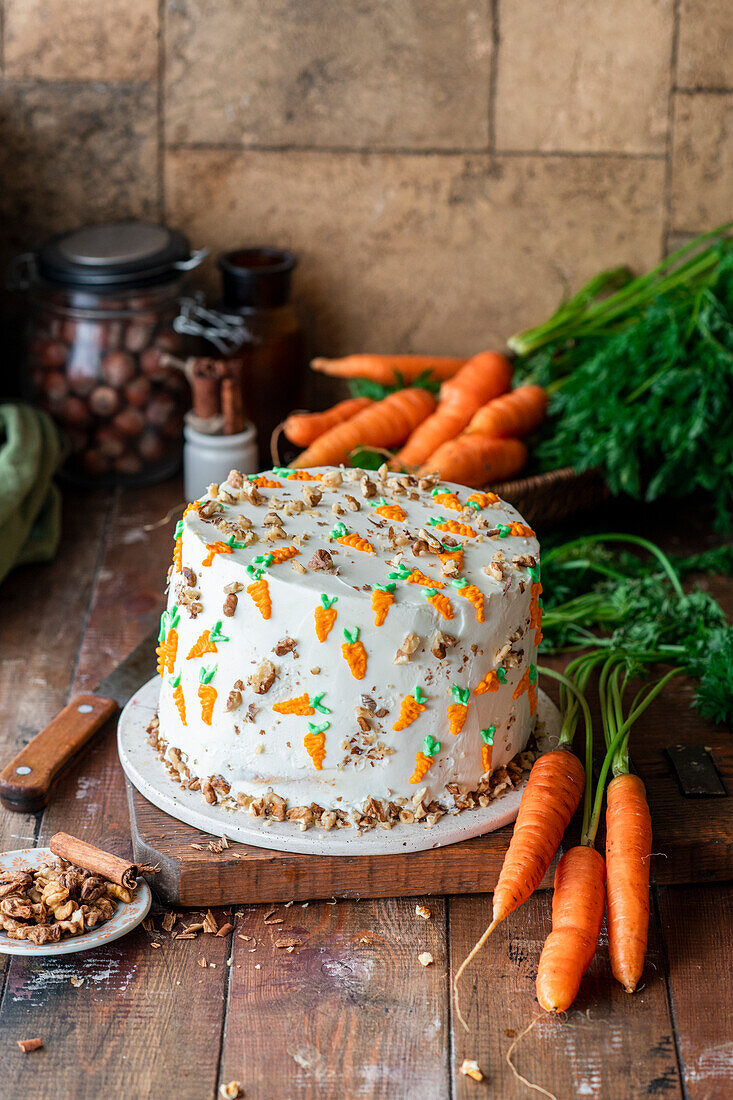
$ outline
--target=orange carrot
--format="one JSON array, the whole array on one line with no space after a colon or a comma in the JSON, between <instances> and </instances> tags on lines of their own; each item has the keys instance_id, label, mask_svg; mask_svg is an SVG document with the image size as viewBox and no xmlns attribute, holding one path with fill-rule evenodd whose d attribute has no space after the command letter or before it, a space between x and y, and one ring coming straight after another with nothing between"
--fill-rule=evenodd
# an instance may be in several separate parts
<instances>
[{"instance_id":1,"label":"orange carrot","mask_svg":"<svg viewBox=\"0 0 733 1100\"><path fill-rule=\"evenodd\" d=\"M607 789L606 836L607 888L609 950L613 974L628 992L634 992L641 978L647 942L649 914L649 878L652 835L651 820L643 782L634 774L621 774L611 780Z\"/></svg>"},{"instance_id":2,"label":"orange carrot","mask_svg":"<svg viewBox=\"0 0 733 1100\"><path fill-rule=\"evenodd\" d=\"M495 398L477 410L466 429L469 434L477 432L493 438L517 438L522 439L532 434L543 422L548 404L548 395L542 387L534 385L525 385Z\"/></svg>"},{"instance_id":3,"label":"orange carrot","mask_svg":"<svg viewBox=\"0 0 733 1100\"><path fill-rule=\"evenodd\" d=\"M344 629L344 635L346 642L342 644L342 654L347 663L354 678L361 680L365 676L367 664L367 655L365 647L359 639L360 631L358 627L351 633Z\"/></svg>"},{"instance_id":4,"label":"orange carrot","mask_svg":"<svg viewBox=\"0 0 733 1100\"><path fill-rule=\"evenodd\" d=\"M413 695L407 695L402 699L399 716L397 720L393 725L393 730L399 732L411 725L426 709L424 701L425 696L419 685L416 687Z\"/></svg>"},{"instance_id":5,"label":"orange carrot","mask_svg":"<svg viewBox=\"0 0 733 1100\"><path fill-rule=\"evenodd\" d=\"M266 620L270 618L272 606L268 582L263 577L259 576L253 583L248 586L246 590L259 610L262 616Z\"/></svg>"},{"instance_id":6,"label":"orange carrot","mask_svg":"<svg viewBox=\"0 0 733 1100\"><path fill-rule=\"evenodd\" d=\"M286 547L275 548L267 552L271 555L273 564L277 564L282 563L300 554L300 550L295 546L284 546Z\"/></svg>"},{"instance_id":7,"label":"orange carrot","mask_svg":"<svg viewBox=\"0 0 733 1100\"><path fill-rule=\"evenodd\" d=\"M492 921L459 968L454 979L454 991L457 1005L457 988L460 977L499 923L526 901L539 885L556 852L566 828L581 799L585 783L585 772L578 756L561 746L539 757L532 768L521 801L511 840L493 896ZM467 1027L457 1006L460 1021Z\"/></svg>"},{"instance_id":8,"label":"orange carrot","mask_svg":"<svg viewBox=\"0 0 733 1100\"><path fill-rule=\"evenodd\" d=\"M210 640L210 630L204 630L192 647L187 655L187 660L204 656L205 654L218 652L216 644Z\"/></svg>"},{"instance_id":9,"label":"orange carrot","mask_svg":"<svg viewBox=\"0 0 733 1100\"><path fill-rule=\"evenodd\" d=\"M371 554L376 553L373 546L366 538L359 536L356 532L346 534L336 538L337 542L350 547L358 551Z\"/></svg>"},{"instance_id":10,"label":"orange carrot","mask_svg":"<svg viewBox=\"0 0 733 1100\"><path fill-rule=\"evenodd\" d=\"M443 480L455 481L473 488L480 488L488 483L496 483L514 476L523 468L527 460L527 449L521 441L513 439L493 439L478 433L464 433L442 444L424 463L419 472L422 477L436 471Z\"/></svg>"},{"instance_id":11,"label":"orange carrot","mask_svg":"<svg viewBox=\"0 0 733 1100\"><path fill-rule=\"evenodd\" d=\"M436 588L425 588L425 594L427 599L438 612L443 619L447 621L452 620L454 616L451 604L447 597L438 592Z\"/></svg>"},{"instance_id":12,"label":"orange carrot","mask_svg":"<svg viewBox=\"0 0 733 1100\"><path fill-rule=\"evenodd\" d=\"M310 481L321 480L323 475L320 473L313 473L304 469L295 469L285 475L287 480L302 481Z\"/></svg>"},{"instance_id":13,"label":"orange carrot","mask_svg":"<svg viewBox=\"0 0 733 1100\"><path fill-rule=\"evenodd\" d=\"M177 535L174 544L173 564L176 572L181 573L183 568L182 552L183 554L182 535ZM182 521L179 521L179 525L182 530ZM178 527L176 529L178 532Z\"/></svg>"},{"instance_id":14,"label":"orange carrot","mask_svg":"<svg viewBox=\"0 0 733 1100\"><path fill-rule=\"evenodd\" d=\"M463 507L458 497L453 493L437 488L432 491L433 502L443 508L447 508L458 511L462 511Z\"/></svg>"},{"instance_id":15,"label":"orange carrot","mask_svg":"<svg viewBox=\"0 0 733 1100\"><path fill-rule=\"evenodd\" d=\"M209 670L202 666L199 675L199 683L198 694L202 708L202 721L208 725L212 725L213 709L217 696L217 691L210 683L216 672L218 666L214 666Z\"/></svg>"},{"instance_id":16,"label":"orange carrot","mask_svg":"<svg viewBox=\"0 0 733 1100\"><path fill-rule=\"evenodd\" d=\"M484 612L484 596L480 589L474 584L470 584L463 578L459 578L451 581L451 586L455 588L460 596L468 600L473 606L475 610L477 623L482 623L485 621Z\"/></svg>"},{"instance_id":17,"label":"orange carrot","mask_svg":"<svg viewBox=\"0 0 733 1100\"><path fill-rule=\"evenodd\" d=\"M473 507L477 510L481 510L489 505L500 501L498 495L492 492L475 492L468 497L466 503L468 507Z\"/></svg>"},{"instance_id":18,"label":"orange carrot","mask_svg":"<svg viewBox=\"0 0 733 1100\"><path fill-rule=\"evenodd\" d=\"M283 423L283 433L296 446L306 448L329 429L347 420L373 403L369 397L358 397L344 400L321 412L292 413Z\"/></svg>"},{"instance_id":19,"label":"orange carrot","mask_svg":"<svg viewBox=\"0 0 733 1100\"><path fill-rule=\"evenodd\" d=\"M324 728L319 728L313 725L312 729L317 732L310 732L304 736L304 745L308 754L312 759L314 766L317 770L322 770L323 762L326 754L325 745L325 732Z\"/></svg>"},{"instance_id":20,"label":"orange carrot","mask_svg":"<svg viewBox=\"0 0 733 1100\"><path fill-rule=\"evenodd\" d=\"M440 581L432 578L425 574L420 569L412 569L406 579L408 584L416 584L436 589L440 589L444 588L444 584Z\"/></svg>"},{"instance_id":21,"label":"orange carrot","mask_svg":"<svg viewBox=\"0 0 733 1100\"><path fill-rule=\"evenodd\" d=\"M300 696L285 700L273 705L273 710L278 713L283 714L292 714L302 716L311 715L315 713L315 708L311 706L308 693L305 693Z\"/></svg>"},{"instance_id":22,"label":"orange carrot","mask_svg":"<svg viewBox=\"0 0 733 1100\"><path fill-rule=\"evenodd\" d=\"M547 938L541 954L536 982L537 998L541 1007L550 1012L564 1012L571 1006L579 989L582 977L594 956L605 908L605 885L606 869L603 857L590 846L579 845L565 852L556 869L552 910L552 930Z\"/></svg>"},{"instance_id":23,"label":"orange carrot","mask_svg":"<svg viewBox=\"0 0 733 1100\"><path fill-rule=\"evenodd\" d=\"M173 688L173 700L180 717L183 726L187 725L185 701L181 681L181 674L180 672L174 677L169 677L169 681Z\"/></svg>"},{"instance_id":24,"label":"orange carrot","mask_svg":"<svg viewBox=\"0 0 733 1100\"><path fill-rule=\"evenodd\" d=\"M482 745L482 767L484 775L492 770L493 744L496 728L493 724L486 728L481 729Z\"/></svg>"},{"instance_id":25,"label":"orange carrot","mask_svg":"<svg viewBox=\"0 0 733 1100\"><path fill-rule=\"evenodd\" d=\"M395 582L389 584L383 585L376 584L373 592L371 601L372 609L375 613L375 626L379 626L383 625L390 607L394 603L395 597Z\"/></svg>"},{"instance_id":26,"label":"orange carrot","mask_svg":"<svg viewBox=\"0 0 733 1100\"><path fill-rule=\"evenodd\" d=\"M451 690L454 702L447 707L447 714L450 733L457 736L463 728L467 715L470 692L468 688L461 688L459 685L453 684Z\"/></svg>"},{"instance_id":27,"label":"orange carrot","mask_svg":"<svg viewBox=\"0 0 733 1100\"><path fill-rule=\"evenodd\" d=\"M455 520L446 520L442 517L432 517L429 521L430 526L435 526L437 530L444 532L472 538L476 537L476 532L471 526Z\"/></svg>"},{"instance_id":28,"label":"orange carrot","mask_svg":"<svg viewBox=\"0 0 733 1100\"><path fill-rule=\"evenodd\" d=\"M264 475L262 475L250 479L251 484L258 488L277 488L281 487L281 483Z\"/></svg>"},{"instance_id":29,"label":"orange carrot","mask_svg":"<svg viewBox=\"0 0 733 1100\"><path fill-rule=\"evenodd\" d=\"M207 567L212 565L214 557L218 554L233 554L233 548L223 541L217 541L211 544L206 544L206 548L208 552L206 556L202 562L202 566Z\"/></svg>"},{"instance_id":30,"label":"orange carrot","mask_svg":"<svg viewBox=\"0 0 733 1100\"><path fill-rule=\"evenodd\" d=\"M321 606L317 606L314 612L314 616L316 635L320 643L325 642L335 622L337 615L337 610L333 606L339 597L328 598L324 593L320 595Z\"/></svg>"},{"instance_id":31,"label":"orange carrot","mask_svg":"<svg viewBox=\"0 0 733 1100\"><path fill-rule=\"evenodd\" d=\"M449 561L457 561L459 571L463 565L464 552L462 548L457 548L455 549L447 550L437 555L441 563L445 564Z\"/></svg>"},{"instance_id":32,"label":"orange carrot","mask_svg":"<svg viewBox=\"0 0 733 1100\"><path fill-rule=\"evenodd\" d=\"M483 404L506 392L511 382L512 368L505 356L494 352L482 352L472 358L451 378L442 384L438 409L414 431L403 448L396 454L396 461L407 466L414 466L425 462L446 441L452 439L466 428L473 416Z\"/></svg>"},{"instance_id":33,"label":"orange carrot","mask_svg":"<svg viewBox=\"0 0 733 1100\"><path fill-rule=\"evenodd\" d=\"M404 509L397 504L389 504L384 497L370 503L375 507L375 514L392 521L403 522L406 518L406 513Z\"/></svg>"},{"instance_id":34,"label":"orange carrot","mask_svg":"<svg viewBox=\"0 0 733 1100\"><path fill-rule=\"evenodd\" d=\"M409 780L410 784L416 784L422 780L432 765L433 759L441 749L441 744L432 737L432 735L427 735L424 740L424 747L425 751L418 751L416 755L415 769Z\"/></svg>"},{"instance_id":35,"label":"orange carrot","mask_svg":"<svg viewBox=\"0 0 733 1100\"><path fill-rule=\"evenodd\" d=\"M440 356L360 354L338 359L316 358L311 361L311 369L332 376L346 379L365 378L382 385L391 385L402 379L406 383L410 383L428 371L433 379L442 380L452 377L465 363L466 359Z\"/></svg>"},{"instance_id":36,"label":"orange carrot","mask_svg":"<svg viewBox=\"0 0 733 1100\"><path fill-rule=\"evenodd\" d=\"M500 686L506 683L506 674L504 669L500 667L497 670L490 669L476 686L473 692L474 695L482 695L488 693L494 693L498 691Z\"/></svg>"},{"instance_id":37,"label":"orange carrot","mask_svg":"<svg viewBox=\"0 0 733 1100\"><path fill-rule=\"evenodd\" d=\"M391 448L402 444L417 426L435 407L435 399L425 389L407 388L396 392L356 414L347 421L327 431L295 459L291 466L296 469L321 465L337 465L348 460L352 451L358 447Z\"/></svg>"}]
</instances>

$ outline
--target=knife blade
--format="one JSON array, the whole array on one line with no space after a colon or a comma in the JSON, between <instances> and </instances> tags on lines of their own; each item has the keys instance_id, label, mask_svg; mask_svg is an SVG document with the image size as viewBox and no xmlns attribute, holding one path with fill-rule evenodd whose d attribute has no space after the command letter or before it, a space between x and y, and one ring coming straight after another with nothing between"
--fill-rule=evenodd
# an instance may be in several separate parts
<instances>
[{"instance_id":1,"label":"knife blade","mask_svg":"<svg viewBox=\"0 0 733 1100\"><path fill-rule=\"evenodd\" d=\"M44 729L31 739L0 773L0 801L7 809L17 812L35 812L45 805L51 789L62 773L96 732L126 703L142 684L155 675L157 631L152 631L98 686L93 693L79 695L69 702Z\"/></svg>"}]
</instances>

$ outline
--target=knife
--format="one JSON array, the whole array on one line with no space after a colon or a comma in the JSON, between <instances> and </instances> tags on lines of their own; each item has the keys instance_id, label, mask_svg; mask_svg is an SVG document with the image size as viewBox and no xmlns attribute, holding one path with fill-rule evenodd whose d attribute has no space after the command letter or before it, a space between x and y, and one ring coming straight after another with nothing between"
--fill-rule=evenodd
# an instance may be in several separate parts
<instances>
[{"instance_id":1,"label":"knife","mask_svg":"<svg viewBox=\"0 0 733 1100\"><path fill-rule=\"evenodd\" d=\"M156 671L155 648L157 644L157 631L153 631L115 670L100 683L94 693L79 695L69 702L50 723L29 742L0 773L0 802L9 810L27 813L42 809L55 782L96 732L107 722Z\"/></svg>"}]
</instances>

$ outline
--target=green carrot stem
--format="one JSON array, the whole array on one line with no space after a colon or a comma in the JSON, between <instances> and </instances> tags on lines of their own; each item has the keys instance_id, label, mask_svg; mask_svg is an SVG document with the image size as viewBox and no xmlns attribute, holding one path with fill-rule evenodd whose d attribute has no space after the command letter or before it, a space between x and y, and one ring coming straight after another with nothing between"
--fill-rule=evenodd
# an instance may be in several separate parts
<instances>
[{"instance_id":1,"label":"green carrot stem","mask_svg":"<svg viewBox=\"0 0 733 1100\"><path fill-rule=\"evenodd\" d=\"M547 675L559 681L577 700L583 712L585 723L585 769L586 777L584 795L584 817L590 810L592 765L593 759L593 733L591 712L584 694L569 678L553 669L542 666L537 669L543 675ZM565 746L571 749L577 723L577 719L568 726L564 717L558 747Z\"/></svg>"},{"instance_id":2,"label":"green carrot stem","mask_svg":"<svg viewBox=\"0 0 733 1100\"><path fill-rule=\"evenodd\" d=\"M576 546L596 542L627 542L633 545L638 545L656 557L673 586L677 595L683 598L684 592L674 567L668 556L653 543L639 536L616 533L605 533L582 537L572 541L545 554L545 563L557 556L559 550L566 552Z\"/></svg>"}]
</instances>

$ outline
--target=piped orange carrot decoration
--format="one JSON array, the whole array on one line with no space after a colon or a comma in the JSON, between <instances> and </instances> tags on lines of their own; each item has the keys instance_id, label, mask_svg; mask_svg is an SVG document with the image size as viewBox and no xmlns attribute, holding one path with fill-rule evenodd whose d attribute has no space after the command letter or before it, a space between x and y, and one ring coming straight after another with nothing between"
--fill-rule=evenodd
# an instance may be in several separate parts
<instances>
[{"instance_id":1,"label":"piped orange carrot decoration","mask_svg":"<svg viewBox=\"0 0 733 1100\"><path fill-rule=\"evenodd\" d=\"M251 475L247 478L256 488L281 488L281 483L264 475Z\"/></svg>"},{"instance_id":2,"label":"piped orange carrot decoration","mask_svg":"<svg viewBox=\"0 0 733 1100\"><path fill-rule=\"evenodd\" d=\"M465 578L456 578L451 580L450 585L456 589L458 595L468 600L474 606L476 617L476 622L481 623L485 622L484 613L484 596L480 589L474 584L470 584Z\"/></svg>"},{"instance_id":3,"label":"piped orange carrot decoration","mask_svg":"<svg viewBox=\"0 0 733 1100\"><path fill-rule=\"evenodd\" d=\"M435 408L435 399L424 389L410 388L399 390L358 413L345 422L327 431L296 458L292 464L293 468L338 464L347 461L352 451L359 447L392 448L403 443L414 429Z\"/></svg>"},{"instance_id":4,"label":"piped orange carrot decoration","mask_svg":"<svg viewBox=\"0 0 733 1100\"><path fill-rule=\"evenodd\" d=\"M222 541L218 541L206 545L207 554L201 563L204 568L212 565L214 557L219 554L233 554L233 547L227 543Z\"/></svg>"},{"instance_id":5,"label":"piped orange carrot decoration","mask_svg":"<svg viewBox=\"0 0 733 1100\"><path fill-rule=\"evenodd\" d=\"M637 775L621 772L612 779L607 788L606 833L607 893L609 950L613 975L628 993L635 992L642 975L647 943L649 915L649 886L652 833L651 821L644 784Z\"/></svg>"},{"instance_id":6,"label":"piped orange carrot decoration","mask_svg":"<svg viewBox=\"0 0 733 1100\"><path fill-rule=\"evenodd\" d=\"M273 711L282 714L290 714L302 716L311 715L315 713L315 708L311 705L308 693L305 693L300 696L285 700L273 705Z\"/></svg>"},{"instance_id":7,"label":"piped orange carrot decoration","mask_svg":"<svg viewBox=\"0 0 733 1100\"><path fill-rule=\"evenodd\" d=\"M551 1012L564 1012L571 1006L579 989L582 977L594 956L605 908L605 863L603 857L591 846L582 844L565 851L556 869L552 910L552 928L541 953L536 982L537 999L542 1008Z\"/></svg>"},{"instance_id":8,"label":"piped orange carrot decoration","mask_svg":"<svg viewBox=\"0 0 733 1100\"><path fill-rule=\"evenodd\" d=\"M185 701L181 681L181 674L180 672L174 677L169 677L169 682L173 688L173 697L174 703L177 709L183 725L187 725L186 718L186 714Z\"/></svg>"},{"instance_id":9,"label":"piped orange carrot decoration","mask_svg":"<svg viewBox=\"0 0 733 1100\"><path fill-rule=\"evenodd\" d=\"M315 629L319 642L325 642L336 620L337 614L337 609L333 606L337 601L338 597L329 598L327 595L322 593L320 596L320 606L317 606L314 613Z\"/></svg>"},{"instance_id":10,"label":"piped orange carrot decoration","mask_svg":"<svg viewBox=\"0 0 733 1100\"><path fill-rule=\"evenodd\" d=\"M177 522L174 534L175 539L173 561L176 572L181 573L183 568L182 555L183 548L182 545L183 521L182 519Z\"/></svg>"},{"instance_id":11,"label":"piped orange carrot decoration","mask_svg":"<svg viewBox=\"0 0 733 1100\"><path fill-rule=\"evenodd\" d=\"M367 653L363 644L359 639L360 630L357 626L353 632L344 629L345 643L341 645L342 654L347 663L354 678L360 680L365 677L367 665Z\"/></svg>"},{"instance_id":12,"label":"piped orange carrot decoration","mask_svg":"<svg viewBox=\"0 0 733 1100\"><path fill-rule=\"evenodd\" d=\"M311 412L293 413L283 422L283 433L297 447L305 448L331 428L347 420L373 403L369 397L356 397L341 401L322 412Z\"/></svg>"},{"instance_id":13,"label":"piped orange carrot decoration","mask_svg":"<svg viewBox=\"0 0 733 1100\"><path fill-rule=\"evenodd\" d=\"M585 784L585 769L571 748L580 710L576 707L565 711L557 748L539 757L532 768L522 798L512 837L493 897L493 914L491 922L457 971L454 981L454 992L457 1014L466 1031L467 1025L461 1013L458 997L458 984L466 968L481 949L497 925L527 900L541 882L556 852L566 828L581 799ZM542 671L561 681L568 691L577 696L585 720L586 744L592 751L593 737L591 714L586 699L565 676L552 670Z\"/></svg>"},{"instance_id":14,"label":"piped orange carrot decoration","mask_svg":"<svg viewBox=\"0 0 733 1100\"><path fill-rule=\"evenodd\" d=\"M304 746L313 763L314 767L318 770L322 770L324 760L326 753L325 745L326 737L326 730L330 728L330 723L326 722L320 725L316 725L312 723L308 723L310 732L304 736Z\"/></svg>"},{"instance_id":15,"label":"piped orange carrot decoration","mask_svg":"<svg viewBox=\"0 0 733 1100\"><path fill-rule=\"evenodd\" d=\"M463 547L459 544L454 547L447 547L446 544L442 544L443 549L438 555L440 561L443 565L449 561L456 561L458 569L461 569L463 565L464 553Z\"/></svg>"},{"instance_id":16,"label":"piped orange carrot decoration","mask_svg":"<svg viewBox=\"0 0 733 1100\"><path fill-rule=\"evenodd\" d=\"M270 619L272 607L269 586L268 582L263 575L262 571L258 569L253 569L252 574L255 579L247 588L246 591L250 596L265 620Z\"/></svg>"},{"instance_id":17,"label":"piped orange carrot decoration","mask_svg":"<svg viewBox=\"0 0 733 1100\"><path fill-rule=\"evenodd\" d=\"M426 710L425 701L425 696L420 686L416 685L413 695L407 695L402 699L399 717L392 727L394 731L399 731L403 730L409 726Z\"/></svg>"},{"instance_id":18,"label":"piped orange carrot decoration","mask_svg":"<svg viewBox=\"0 0 733 1100\"><path fill-rule=\"evenodd\" d=\"M447 621L452 620L454 616L452 607L447 597L439 592L436 588L425 588L425 595L428 601L436 610L443 619Z\"/></svg>"},{"instance_id":19,"label":"piped orange carrot decoration","mask_svg":"<svg viewBox=\"0 0 733 1100\"><path fill-rule=\"evenodd\" d=\"M169 611L164 611L161 617L158 639L159 644L155 651L158 657L157 670L161 677L167 670L171 675L174 671L174 666L176 658L179 636L176 628L180 620L177 605L173 605Z\"/></svg>"},{"instance_id":20,"label":"piped orange carrot decoration","mask_svg":"<svg viewBox=\"0 0 733 1100\"><path fill-rule=\"evenodd\" d=\"M212 725L213 710L217 695L217 690L210 684L217 670L217 666L215 665L209 670L202 666L199 673L199 681L198 696L201 703L202 713L202 721L208 725Z\"/></svg>"},{"instance_id":21,"label":"piped orange carrot decoration","mask_svg":"<svg viewBox=\"0 0 733 1100\"><path fill-rule=\"evenodd\" d=\"M352 380L364 378L382 385L409 384L424 375L429 375L431 379L441 381L452 377L465 364L466 360L454 357L399 354L391 355L369 354L357 354L338 359L316 358L311 361L311 369L335 377Z\"/></svg>"},{"instance_id":22,"label":"piped orange carrot decoration","mask_svg":"<svg viewBox=\"0 0 733 1100\"><path fill-rule=\"evenodd\" d=\"M203 631L187 655L187 659L197 658L209 653L218 653L217 642L225 642L230 639L222 635L222 621L220 620L215 623L213 628Z\"/></svg>"},{"instance_id":23,"label":"piped orange carrot decoration","mask_svg":"<svg viewBox=\"0 0 733 1100\"><path fill-rule=\"evenodd\" d=\"M468 710L468 705L470 697L470 692L468 688L461 688L459 685L453 684L451 690L452 695L454 702L447 707L447 714L450 733L456 735L460 733L464 726Z\"/></svg>"},{"instance_id":24,"label":"piped orange carrot decoration","mask_svg":"<svg viewBox=\"0 0 733 1100\"><path fill-rule=\"evenodd\" d=\"M421 466L418 472L422 477L437 472L442 480L453 481L474 488L481 488L490 483L494 484L513 477L523 469L527 461L527 449L521 441L513 439L494 439L478 434L463 433L441 445Z\"/></svg>"},{"instance_id":25,"label":"piped orange carrot decoration","mask_svg":"<svg viewBox=\"0 0 733 1100\"><path fill-rule=\"evenodd\" d=\"M439 487L432 489L432 495L434 503L441 507L458 511L462 511L463 507L458 497L453 493Z\"/></svg>"},{"instance_id":26,"label":"piped orange carrot decoration","mask_svg":"<svg viewBox=\"0 0 733 1100\"><path fill-rule=\"evenodd\" d=\"M434 758L441 749L441 744L430 735L424 738L424 751L419 751L416 755L416 760L415 769L409 780L410 784L416 784L422 781L425 776L432 765Z\"/></svg>"},{"instance_id":27,"label":"piped orange carrot decoration","mask_svg":"<svg viewBox=\"0 0 733 1100\"><path fill-rule=\"evenodd\" d=\"M530 685L530 668L533 666L529 665L525 670L514 690L512 698L515 700L519 699L521 695L527 691Z\"/></svg>"},{"instance_id":28,"label":"piped orange carrot decoration","mask_svg":"<svg viewBox=\"0 0 733 1100\"><path fill-rule=\"evenodd\" d=\"M294 557L300 554L300 550L295 546L286 546L284 547L276 548L269 552L273 564L279 564L289 560Z\"/></svg>"},{"instance_id":29,"label":"piped orange carrot decoration","mask_svg":"<svg viewBox=\"0 0 733 1100\"><path fill-rule=\"evenodd\" d=\"M288 480L295 481L313 481L322 479L322 474L313 472L305 469L294 469L285 468L277 471Z\"/></svg>"},{"instance_id":30,"label":"piped orange carrot decoration","mask_svg":"<svg viewBox=\"0 0 733 1100\"><path fill-rule=\"evenodd\" d=\"M397 462L405 466L415 466L424 463L440 446L460 433L466 428L472 417L483 404L505 392L511 384L512 368L505 356L494 352L481 352L468 361L452 378L441 385L438 406L435 412L416 429L396 456Z\"/></svg>"},{"instance_id":31,"label":"piped orange carrot decoration","mask_svg":"<svg viewBox=\"0 0 733 1100\"><path fill-rule=\"evenodd\" d=\"M371 601L372 609L375 613L375 626L382 626L387 616L387 614L395 599L395 592L396 584L394 582L384 585L375 584Z\"/></svg>"},{"instance_id":32,"label":"piped orange carrot decoration","mask_svg":"<svg viewBox=\"0 0 733 1100\"><path fill-rule=\"evenodd\" d=\"M466 506L478 511L498 502L500 499L496 493L490 492L475 492L467 498Z\"/></svg>"},{"instance_id":33,"label":"piped orange carrot decoration","mask_svg":"<svg viewBox=\"0 0 733 1100\"><path fill-rule=\"evenodd\" d=\"M476 538L476 532L471 526L455 520L447 520L441 516L436 517L431 517L428 522L438 530L463 537Z\"/></svg>"},{"instance_id":34,"label":"piped orange carrot decoration","mask_svg":"<svg viewBox=\"0 0 733 1100\"><path fill-rule=\"evenodd\" d=\"M493 744L496 731L496 727L493 724L486 728L481 729L482 747L482 767L484 774L490 772L492 768Z\"/></svg>"},{"instance_id":35,"label":"piped orange carrot decoration","mask_svg":"<svg viewBox=\"0 0 733 1100\"><path fill-rule=\"evenodd\" d=\"M349 533L344 523L339 523L329 532L329 537L333 539L340 544L348 546L358 551L373 554L375 553L374 547L368 540L354 532Z\"/></svg>"},{"instance_id":36,"label":"piped orange carrot decoration","mask_svg":"<svg viewBox=\"0 0 733 1100\"><path fill-rule=\"evenodd\" d=\"M502 684L506 684L506 674L504 668L501 667L489 670L480 682L476 686L473 691L473 695L480 695L497 692Z\"/></svg>"},{"instance_id":37,"label":"piped orange carrot decoration","mask_svg":"<svg viewBox=\"0 0 733 1100\"><path fill-rule=\"evenodd\" d=\"M473 416L466 429L466 433L478 433L494 438L511 438L522 439L532 434L539 428L545 417L548 404L548 396L544 388L534 385L526 385L494 398L479 408Z\"/></svg>"},{"instance_id":38,"label":"piped orange carrot decoration","mask_svg":"<svg viewBox=\"0 0 733 1100\"><path fill-rule=\"evenodd\" d=\"M394 522L403 522L406 518L406 512L399 504L389 504L383 496L374 501L369 502L375 509L375 514Z\"/></svg>"}]
</instances>

